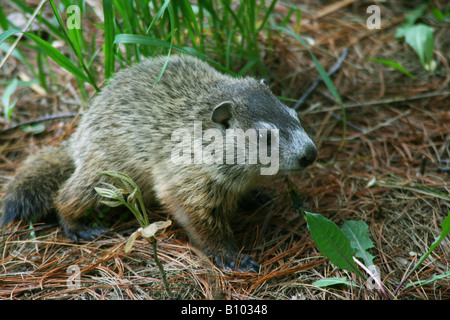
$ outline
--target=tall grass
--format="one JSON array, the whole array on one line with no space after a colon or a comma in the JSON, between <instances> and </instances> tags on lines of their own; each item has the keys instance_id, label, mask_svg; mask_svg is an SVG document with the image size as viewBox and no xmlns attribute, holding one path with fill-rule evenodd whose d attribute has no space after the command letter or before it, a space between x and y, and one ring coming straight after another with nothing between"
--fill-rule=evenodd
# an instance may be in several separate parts
<instances>
[{"instance_id":1,"label":"tall grass","mask_svg":"<svg viewBox=\"0 0 450 320\"><path fill-rule=\"evenodd\" d=\"M195 5L186 0L171 1L167 0L103 0L103 11L90 7L88 3L82 0L66 0L58 1L50 0L45 5L53 11L52 19L45 18L40 11L33 22L39 24L39 31L27 31L14 52L26 60L30 59L21 54L21 49L27 47L36 51L37 70L29 68L35 78L39 80L42 87L47 89L47 83L53 71L49 67L47 58L52 59L75 76L82 93L88 83L97 90L102 78L110 78L116 69L140 60L143 56L168 55L175 51L185 52L208 60L224 71L233 74L253 74L266 75L267 71L260 55L261 49L260 34L267 33L269 37L271 32L267 25L274 24L273 11L277 0L265 1L247 0L237 4L230 0L199 0ZM10 46L4 41L21 32L14 22L9 20L0 7L0 25L5 31L0 37L4 50ZM67 9L74 4L79 8L81 20L81 28L69 28L67 21L72 14ZM23 0L12 0L13 4L24 14L32 14L34 10ZM70 52L63 54L51 45L56 41L63 42ZM93 64L100 57L105 76L99 77ZM92 23L104 32L95 32L86 25ZM104 36L101 51L98 45L98 36ZM293 8L289 14L299 10ZM32 62L26 61L31 67ZM269 53L271 48L265 48Z\"/></svg>"},{"instance_id":2,"label":"tall grass","mask_svg":"<svg viewBox=\"0 0 450 320\"><path fill-rule=\"evenodd\" d=\"M187 0L102 0L102 9L90 7L84 0L64 0L60 1L48 0L44 9L51 9L53 15L50 20L39 11L35 12L35 21L39 26L38 31L21 30L10 20L0 7L0 25L5 32L0 35L0 45L8 47L5 41L15 34L24 34L24 38L14 52L28 65L35 78L45 90L52 90L48 84L53 77L54 70L50 67L49 58L74 75L84 102L88 101L87 84L98 91L103 81L111 78L116 70L139 61L144 57L159 55L169 56L175 51L191 54L209 62L222 71L230 74L243 76L249 74L259 77L270 78L275 77L266 66L265 59L269 59L277 52L272 47L281 33L293 35L304 47L306 43L287 24L294 14L298 19L295 29L299 29L301 13L299 8L292 6L284 16L274 11L277 0L249 0L237 2L230 0L199 0L194 4ZM311 50L308 49L322 77L334 96L338 96L336 90ZM31 67L32 63L27 56L20 54L23 47L31 48L36 51L36 68ZM10 0L25 14L32 14L35 9L28 7L26 0ZM70 26L69 20L73 20L78 12L80 25L77 29ZM63 44L63 53L52 45L57 41ZM99 69L104 70L103 74L97 73Z\"/></svg>"}]
</instances>

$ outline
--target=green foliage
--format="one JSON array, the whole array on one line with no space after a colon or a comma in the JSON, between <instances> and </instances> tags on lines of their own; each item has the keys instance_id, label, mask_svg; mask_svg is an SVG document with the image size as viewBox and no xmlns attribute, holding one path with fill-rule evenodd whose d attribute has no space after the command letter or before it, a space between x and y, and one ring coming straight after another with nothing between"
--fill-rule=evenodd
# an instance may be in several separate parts
<instances>
[{"instance_id":1,"label":"green foliage","mask_svg":"<svg viewBox=\"0 0 450 320\"><path fill-rule=\"evenodd\" d=\"M350 286L359 287L358 285L351 281L350 281L344 277L328 277L330 278L326 278L318 280L314 282L313 283L314 286L321 287L321 288L326 287L338 285L346 285Z\"/></svg>"},{"instance_id":2,"label":"green foliage","mask_svg":"<svg viewBox=\"0 0 450 320\"><path fill-rule=\"evenodd\" d=\"M96 173L105 176L112 180L115 184L103 183L106 188L94 187L95 191L101 196L110 200L103 200L100 202L109 207L116 207L122 205L126 206L134 215L141 227L131 235L125 245L125 252L129 252L138 237L143 237L152 245L154 258L161 274L162 282L169 297L174 298L166 277L165 271L158 257L157 248L157 242L154 237L157 232L171 225L171 220L163 221L158 221L151 224L149 222L147 213L143 201L141 191L134 181L127 175L123 173L114 171L105 171Z\"/></svg>"},{"instance_id":3,"label":"green foliage","mask_svg":"<svg viewBox=\"0 0 450 320\"><path fill-rule=\"evenodd\" d=\"M366 266L370 266L374 264L373 262L374 256L370 254L367 250L374 247L372 240L367 236L368 232L368 225L362 221L346 221L341 229L344 234L350 241L350 245L355 251L355 256L362 259L365 263Z\"/></svg>"},{"instance_id":4,"label":"green foliage","mask_svg":"<svg viewBox=\"0 0 450 320\"><path fill-rule=\"evenodd\" d=\"M331 221L319 214L310 213L305 211L306 219L308 228L315 243L320 252L330 260L334 264L342 269L348 270L358 274L360 273L356 265L353 261L353 256L356 250L350 246L350 241L342 231Z\"/></svg>"},{"instance_id":5,"label":"green foliage","mask_svg":"<svg viewBox=\"0 0 450 320\"><path fill-rule=\"evenodd\" d=\"M368 226L362 221L346 221L341 229L333 222L319 214L316 214L304 211L301 205L301 201L291 181L287 179L288 187L293 204L295 209L305 217L311 236L320 252L334 264L342 269L353 272L360 277L363 277L360 271L354 261L365 270L374 281L383 294L385 300L390 297L384 287L380 279L377 269L374 265L373 261L375 257L367 251L375 246L368 236ZM441 234L437 237L428 250L408 272L403 278L393 293L393 298L397 298L406 291L400 291L405 283L429 255L450 232L450 210L441 224L442 230ZM319 280L313 283L319 287L325 287L339 284L354 285L344 278L336 277L332 277ZM417 281L404 287L407 289L413 285L421 286L443 278L450 277L450 272L446 272L440 275L435 275L430 279L423 281ZM363 259L364 263L360 263L354 256Z\"/></svg>"},{"instance_id":6,"label":"green foliage","mask_svg":"<svg viewBox=\"0 0 450 320\"><path fill-rule=\"evenodd\" d=\"M272 53L271 29L266 26L276 24L272 14L277 0L264 1L250 0L237 3L230 0L201 0L194 4L187 0L103 0L103 16L98 14L98 10L83 0L65 0L59 1L49 0L45 5L49 6L53 12L53 19L44 18L39 11L34 12L25 0L12 0L22 13L29 16L34 14L34 23L40 26L38 31L28 30L12 54L21 58L45 90L52 90L51 79L56 78L48 62L49 58L74 75L84 101L89 98L86 85L90 84L97 91L102 80L96 71L100 68L104 70L104 79L110 79L119 65L123 67L141 60L143 56L169 55L174 51L194 55L211 63L226 73L244 75L250 73L264 77L270 73L265 67L260 54L262 45L267 56ZM5 41L22 32L5 15L0 8L0 25L4 31L0 36L0 45L4 44L1 49L8 45ZM36 64L29 61L29 57L21 54L22 45L36 51ZM98 46L98 33L92 28L92 24L103 31L104 36L102 50ZM300 19L300 10L292 7L286 15L290 18L295 12ZM70 22L79 14L80 26L74 28ZM53 46L55 42L66 44L63 52ZM260 41L263 34L269 41L263 45ZM74 12L68 8L79 8ZM282 25L286 24L286 18Z\"/></svg>"},{"instance_id":7,"label":"green foliage","mask_svg":"<svg viewBox=\"0 0 450 320\"><path fill-rule=\"evenodd\" d=\"M397 29L396 38L405 38L406 43L411 46L418 56L424 68L429 71L434 71L436 67L436 63L433 59L434 40L433 33L433 29L429 26L422 23L415 23L424 13L429 4L425 3L418 8L406 15L406 22ZM435 16L437 13L435 9Z\"/></svg>"},{"instance_id":8,"label":"green foliage","mask_svg":"<svg viewBox=\"0 0 450 320\"><path fill-rule=\"evenodd\" d=\"M15 105L18 99L17 98L12 101L11 102L11 97L15 91L17 87L18 83L18 81L15 77L11 82L6 88L1 99L2 105L3 103L4 113L4 117L7 122L10 118Z\"/></svg>"},{"instance_id":9,"label":"green foliage","mask_svg":"<svg viewBox=\"0 0 450 320\"><path fill-rule=\"evenodd\" d=\"M104 182L102 184L107 188L94 187L95 191L101 196L110 200L101 200L102 203L110 207L116 207L122 205L126 206L134 215L142 228L148 227L149 223L148 218L140 189L130 177L123 173L112 171L102 171L97 173L108 177L115 182L116 185Z\"/></svg>"}]
</instances>

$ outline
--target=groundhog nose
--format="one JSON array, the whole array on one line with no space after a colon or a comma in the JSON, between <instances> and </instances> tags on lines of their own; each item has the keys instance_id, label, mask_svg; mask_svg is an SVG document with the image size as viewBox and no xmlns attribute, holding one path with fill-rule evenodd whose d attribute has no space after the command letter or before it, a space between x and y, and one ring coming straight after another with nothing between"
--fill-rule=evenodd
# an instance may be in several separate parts
<instances>
[{"instance_id":1,"label":"groundhog nose","mask_svg":"<svg viewBox=\"0 0 450 320\"><path fill-rule=\"evenodd\" d=\"M312 144L311 144L306 147L306 150L304 154L299 160L300 166L302 167L306 167L313 163L317 156L317 151L316 147Z\"/></svg>"}]
</instances>

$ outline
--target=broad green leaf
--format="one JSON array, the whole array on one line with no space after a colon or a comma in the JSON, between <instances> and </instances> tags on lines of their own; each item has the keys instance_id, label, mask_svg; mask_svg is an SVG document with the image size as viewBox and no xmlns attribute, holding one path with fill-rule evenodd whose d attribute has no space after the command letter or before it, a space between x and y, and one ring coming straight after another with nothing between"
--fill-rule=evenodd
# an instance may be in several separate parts
<instances>
[{"instance_id":1,"label":"broad green leaf","mask_svg":"<svg viewBox=\"0 0 450 320\"><path fill-rule=\"evenodd\" d=\"M345 285L359 287L358 285L351 281L350 281L343 277L329 277L331 278L327 278L321 279L312 283L314 286L321 287L326 287L336 285L340 285L344 284Z\"/></svg>"},{"instance_id":2,"label":"broad green leaf","mask_svg":"<svg viewBox=\"0 0 450 320\"><path fill-rule=\"evenodd\" d=\"M346 221L341 229L345 235L349 238L351 247L356 250L356 257L363 259L367 267L373 265L374 256L370 254L367 250L374 247L372 240L367 236L368 230L368 225L362 221Z\"/></svg>"},{"instance_id":3,"label":"broad green leaf","mask_svg":"<svg viewBox=\"0 0 450 320\"><path fill-rule=\"evenodd\" d=\"M308 228L315 243L320 252L334 264L342 269L345 269L356 273L360 276L360 273L356 265L353 260L353 256L355 251L351 246L349 240L336 224L319 214L315 214L305 211L307 224Z\"/></svg>"},{"instance_id":4,"label":"broad green leaf","mask_svg":"<svg viewBox=\"0 0 450 320\"><path fill-rule=\"evenodd\" d=\"M413 48L419 57L423 66L426 66L430 64L433 54L434 43L433 36L433 29L425 24L420 23L412 26L408 28L405 35L405 39L408 44Z\"/></svg>"},{"instance_id":5,"label":"broad green leaf","mask_svg":"<svg viewBox=\"0 0 450 320\"><path fill-rule=\"evenodd\" d=\"M397 32L396 33L395 38L399 38L404 37L407 31L416 21L418 19L423 15L424 11L428 5L427 3L423 3L423 4L414 10L406 14L406 22L397 28Z\"/></svg>"}]
</instances>

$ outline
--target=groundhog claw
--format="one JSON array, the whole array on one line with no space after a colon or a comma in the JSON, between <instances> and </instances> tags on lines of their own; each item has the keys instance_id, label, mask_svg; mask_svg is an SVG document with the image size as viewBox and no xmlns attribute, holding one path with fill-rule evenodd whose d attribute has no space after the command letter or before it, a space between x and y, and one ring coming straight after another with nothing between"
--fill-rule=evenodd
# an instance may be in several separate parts
<instances>
[{"instance_id":1,"label":"groundhog claw","mask_svg":"<svg viewBox=\"0 0 450 320\"><path fill-rule=\"evenodd\" d=\"M247 272L251 272L258 273L260 268L260 265L248 255L235 253L225 254L219 253L214 256L213 260L216 265L220 268L229 271Z\"/></svg>"},{"instance_id":2,"label":"groundhog claw","mask_svg":"<svg viewBox=\"0 0 450 320\"><path fill-rule=\"evenodd\" d=\"M106 228L102 227L91 227L83 226L82 228L75 231L74 231L67 229L64 230L66 236L75 242L77 242L82 239L82 240L91 241L97 238L98 237L107 230Z\"/></svg>"}]
</instances>

